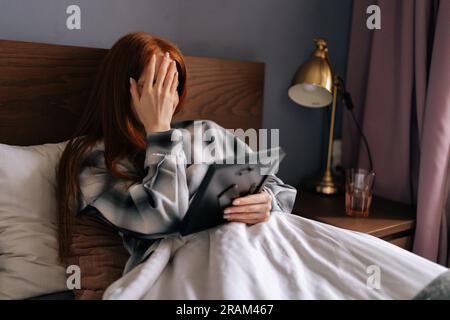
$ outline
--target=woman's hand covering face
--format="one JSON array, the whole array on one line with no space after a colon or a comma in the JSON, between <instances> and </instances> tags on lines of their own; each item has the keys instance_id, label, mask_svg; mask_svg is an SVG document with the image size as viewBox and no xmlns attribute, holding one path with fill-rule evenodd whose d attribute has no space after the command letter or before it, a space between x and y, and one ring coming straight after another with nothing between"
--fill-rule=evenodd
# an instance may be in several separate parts
<instances>
[{"instance_id":1,"label":"woman's hand covering face","mask_svg":"<svg viewBox=\"0 0 450 320\"><path fill-rule=\"evenodd\" d=\"M147 67L144 71L139 81L143 85L138 85L135 79L130 78L130 88L132 108L143 125L147 133L165 131L170 130L170 125L173 114L179 101L177 90L178 84L178 74L175 61L170 58L169 53L167 53L163 56L158 58L153 54Z\"/></svg>"}]
</instances>

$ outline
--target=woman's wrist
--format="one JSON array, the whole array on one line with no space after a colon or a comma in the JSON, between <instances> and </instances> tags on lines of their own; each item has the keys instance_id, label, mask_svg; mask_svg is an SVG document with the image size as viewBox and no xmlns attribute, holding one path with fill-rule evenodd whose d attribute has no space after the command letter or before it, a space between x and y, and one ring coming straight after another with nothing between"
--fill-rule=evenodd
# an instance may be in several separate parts
<instances>
[{"instance_id":1,"label":"woman's wrist","mask_svg":"<svg viewBox=\"0 0 450 320\"><path fill-rule=\"evenodd\" d=\"M169 131L171 129L170 125L148 125L150 126L146 126L145 129L147 135L152 133L161 132Z\"/></svg>"}]
</instances>

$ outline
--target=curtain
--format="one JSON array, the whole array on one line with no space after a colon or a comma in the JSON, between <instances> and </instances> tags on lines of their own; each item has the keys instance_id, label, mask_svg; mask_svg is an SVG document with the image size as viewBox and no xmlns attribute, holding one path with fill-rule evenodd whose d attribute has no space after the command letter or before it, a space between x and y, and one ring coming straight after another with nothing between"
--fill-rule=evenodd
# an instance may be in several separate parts
<instances>
[{"instance_id":1,"label":"curtain","mask_svg":"<svg viewBox=\"0 0 450 320\"><path fill-rule=\"evenodd\" d=\"M354 100L356 116L361 123L371 148L376 176L375 193L384 197L417 205L417 225L413 251L433 261L448 261L448 229L445 211L448 197L450 144L450 0L356 0L353 4L352 28L350 38L347 73L347 87ZM367 154L348 112L344 110L343 121L343 164L348 167L355 166L368 167ZM381 8L381 30L368 30L366 26L366 8L375 3Z\"/></svg>"}]
</instances>

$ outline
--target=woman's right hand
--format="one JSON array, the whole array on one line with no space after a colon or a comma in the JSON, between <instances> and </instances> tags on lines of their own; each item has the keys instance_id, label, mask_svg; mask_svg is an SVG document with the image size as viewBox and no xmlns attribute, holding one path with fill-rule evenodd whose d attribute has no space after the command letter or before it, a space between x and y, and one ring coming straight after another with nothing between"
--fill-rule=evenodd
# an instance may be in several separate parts
<instances>
[{"instance_id":1,"label":"woman's right hand","mask_svg":"<svg viewBox=\"0 0 450 320\"><path fill-rule=\"evenodd\" d=\"M153 53L149 64L144 72L145 78L141 94L139 94L138 85L135 79L130 78L130 91L132 99L132 106L139 119L143 125L147 134L154 132L166 131L170 130L170 125L174 111L178 102L178 95L177 91L178 83L178 74L175 61L170 59L169 53L165 53L157 73L156 72L156 57Z\"/></svg>"}]
</instances>

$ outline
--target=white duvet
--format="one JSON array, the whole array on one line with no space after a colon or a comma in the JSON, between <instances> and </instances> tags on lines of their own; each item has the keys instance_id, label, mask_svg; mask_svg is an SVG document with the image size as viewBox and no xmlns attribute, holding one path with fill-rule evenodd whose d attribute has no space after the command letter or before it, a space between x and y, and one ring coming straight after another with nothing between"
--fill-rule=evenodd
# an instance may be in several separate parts
<instances>
[{"instance_id":1,"label":"white duvet","mask_svg":"<svg viewBox=\"0 0 450 320\"><path fill-rule=\"evenodd\" d=\"M104 294L104 299L411 299L432 280L447 269L375 237L338 228L282 212L273 212L269 222L251 226L240 223L232 223L184 237L171 235L153 246L155 250L148 259L111 285Z\"/></svg>"}]
</instances>

